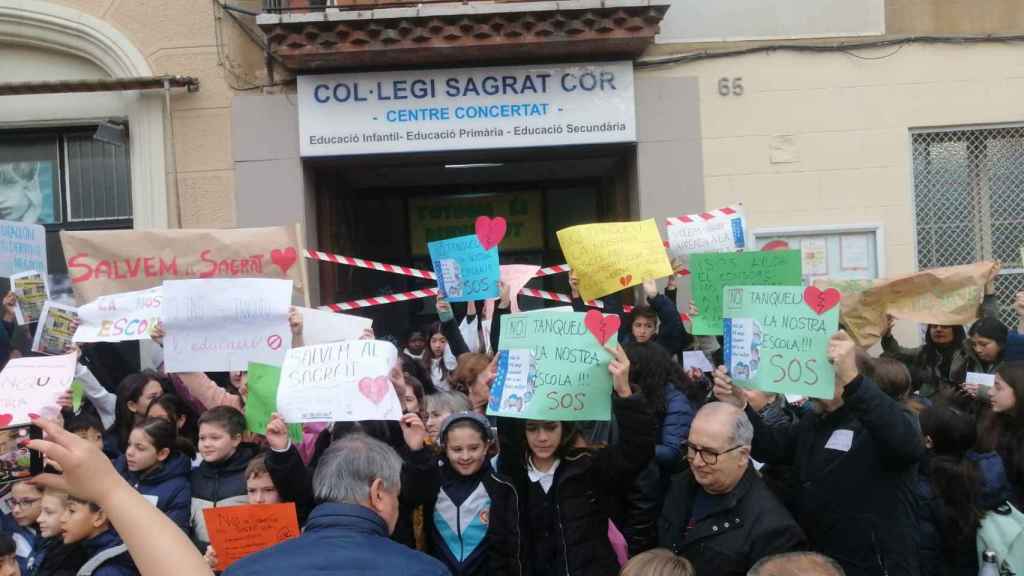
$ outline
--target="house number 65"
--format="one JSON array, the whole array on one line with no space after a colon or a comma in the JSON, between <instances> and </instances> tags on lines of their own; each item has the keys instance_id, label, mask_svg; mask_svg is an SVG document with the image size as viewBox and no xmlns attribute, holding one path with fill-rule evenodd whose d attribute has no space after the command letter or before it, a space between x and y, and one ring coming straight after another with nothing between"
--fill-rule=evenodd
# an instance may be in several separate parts
<instances>
[{"instance_id":1,"label":"house number 65","mask_svg":"<svg viewBox=\"0 0 1024 576\"><path fill-rule=\"evenodd\" d=\"M742 83L742 77L735 77L733 78L720 78L718 81L718 93L722 96L727 96L731 95L736 96L743 96L744 90Z\"/></svg>"}]
</instances>

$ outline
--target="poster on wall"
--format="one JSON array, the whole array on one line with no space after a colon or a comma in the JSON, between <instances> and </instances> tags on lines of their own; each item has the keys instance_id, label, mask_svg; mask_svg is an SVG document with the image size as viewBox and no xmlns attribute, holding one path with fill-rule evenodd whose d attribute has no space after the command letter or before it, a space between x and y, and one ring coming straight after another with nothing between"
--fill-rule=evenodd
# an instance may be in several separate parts
<instances>
[{"instance_id":1,"label":"poster on wall","mask_svg":"<svg viewBox=\"0 0 1024 576\"><path fill-rule=\"evenodd\" d=\"M507 224L507 230L501 246L503 252L544 250L543 211L543 195L538 190L505 194L478 194L454 196L431 196L410 198L408 204L410 250L414 256L423 256L427 254L427 243L443 239L467 235L475 233L475 221L478 216L505 217Z\"/></svg>"},{"instance_id":2,"label":"poster on wall","mask_svg":"<svg viewBox=\"0 0 1024 576\"><path fill-rule=\"evenodd\" d=\"M0 163L0 220L34 224L55 223L54 204L54 180L55 176L54 163L50 161L29 161L25 162L10 162Z\"/></svg>"}]
</instances>

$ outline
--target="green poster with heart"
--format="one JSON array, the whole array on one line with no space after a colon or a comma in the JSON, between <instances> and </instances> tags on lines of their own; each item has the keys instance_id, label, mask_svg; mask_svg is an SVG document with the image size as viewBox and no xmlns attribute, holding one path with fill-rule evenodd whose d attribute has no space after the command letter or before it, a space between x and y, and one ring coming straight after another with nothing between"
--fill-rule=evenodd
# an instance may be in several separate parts
<instances>
[{"instance_id":1,"label":"green poster with heart","mask_svg":"<svg viewBox=\"0 0 1024 576\"><path fill-rule=\"evenodd\" d=\"M822 291L814 287L784 286L726 286L722 294L725 340L725 363L734 381L741 386L771 392L829 399L834 396L834 373L827 356L828 341L838 328L840 293L834 289Z\"/></svg>"}]
</instances>

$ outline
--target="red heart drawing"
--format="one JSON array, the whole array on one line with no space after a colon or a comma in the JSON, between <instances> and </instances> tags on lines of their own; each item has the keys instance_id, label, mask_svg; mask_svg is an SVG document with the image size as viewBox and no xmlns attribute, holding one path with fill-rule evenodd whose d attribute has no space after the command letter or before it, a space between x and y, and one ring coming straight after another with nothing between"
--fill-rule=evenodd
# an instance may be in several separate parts
<instances>
[{"instance_id":1,"label":"red heart drawing","mask_svg":"<svg viewBox=\"0 0 1024 576\"><path fill-rule=\"evenodd\" d=\"M0 427L7 426L13 420L14 416L11 414L0 414Z\"/></svg>"},{"instance_id":2,"label":"red heart drawing","mask_svg":"<svg viewBox=\"0 0 1024 576\"><path fill-rule=\"evenodd\" d=\"M38 414L32 413L28 413L28 417L31 419L39 419L42 417Z\"/></svg>"},{"instance_id":3,"label":"red heart drawing","mask_svg":"<svg viewBox=\"0 0 1024 576\"><path fill-rule=\"evenodd\" d=\"M271 252L271 261L280 268L283 274L287 274L288 270L293 266L297 259L297 253L295 247L289 247L284 250L274 249Z\"/></svg>"},{"instance_id":4,"label":"red heart drawing","mask_svg":"<svg viewBox=\"0 0 1024 576\"><path fill-rule=\"evenodd\" d=\"M383 376L374 378L364 377L359 381L358 386L360 393L369 400L375 404L380 404L386 396L391 384L387 377Z\"/></svg>"},{"instance_id":5,"label":"red heart drawing","mask_svg":"<svg viewBox=\"0 0 1024 576\"><path fill-rule=\"evenodd\" d=\"M841 298L841 294L836 288L830 288L824 291L813 286L809 286L804 290L803 298L806 304L819 315L824 313L837 305Z\"/></svg>"},{"instance_id":6,"label":"red heart drawing","mask_svg":"<svg viewBox=\"0 0 1024 576\"><path fill-rule=\"evenodd\" d=\"M620 285L624 286L625 287L631 284L633 276L629 274L622 276L619 279Z\"/></svg>"},{"instance_id":7,"label":"red heart drawing","mask_svg":"<svg viewBox=\"0 0 1024 576\"><path fill-rule=\"evenodd\" d=\"M507 224L506 219L500 216L492 218L485 216L479 216L475 222L475 233L482 247L487 251L500 244L506 234Z\"/></svg>"},{"instance_id":8,"label":"red heart drawing","mask_svg":"<svg viewBox=\"0 0 1024 576\"><path fill-rule=\"evenodd\" d=\"M593 334L599 343L603 345L609 340L609 338L617 333L620 327L620 317L616 314L605 315L595 310L591 310L586 313L584 323L588 331Z\"/></svg>"},{"instance_id":9,"label":"red heart drawing","mask_svg":"<svg viewBox=\"0 0 1024 576\"><path fill-rule=\"evenodd\" d=\"M790 248L789 244L784 240L774 240L765 244L761 249L761 251L765 251L786 250Z\"/></svg>"}]
</instances>

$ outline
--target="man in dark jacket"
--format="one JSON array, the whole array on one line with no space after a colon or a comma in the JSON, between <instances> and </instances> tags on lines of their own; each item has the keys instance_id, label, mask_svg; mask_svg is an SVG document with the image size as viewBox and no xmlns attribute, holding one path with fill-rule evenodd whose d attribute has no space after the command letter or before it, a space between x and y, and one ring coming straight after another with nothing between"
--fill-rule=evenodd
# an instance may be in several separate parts
<instances>
[{"instance_id":1,"label":"man in dark jacket","mask_svg":"<svg viewBox=\"0 0 1024 576\"><path fill-rule=\"evenodd\" d=\"M335 441L322 457L313 479L315 498L321 503L312 512L302 535L245 558L231 565L224 574L252 576L290 574L309 576L328 575L335 576L373 574L394 574L404 576L437 576L450 574L444 565L437 560L389 539L397 521L402 461L395 451L384 443L359 433L353 433Z\"/></svg>"},{"instance_id":2,"label":"man in dark jacket","mask_svg":"<svg viewBox=\"0 0 1024 576\"><path fill-rule=\"evenodd\" d=\"M835 391L832 400L815 400L816 410L805 415L793 425L768 427L748 404L743 389L733 385L723 366L715 373L715 394L718 399L744 408L754 427L753 457L767 463L792 463L798 488L794 492L794 512L813 549L837 560L849 576L917 576L919 572L917 551L914 544L915 520L912 486L915 469L925 450L919 433L898 402L884 393L870 380L859 373L855 359L855 345L847 334L839 332L830 340L828 354L835 371Z\"/></svg>"},{"instance_id":3,"label":"man in dark jacket","mask_svg":"<svg viewBox=\"0 0 1024 576\"><path fill-rule=\"evenodd\" d=\"M659 520L659 544L689 559L698 574L712 573L722 576L743 576L760 558L801 548L805 541L803 533L789 513L766 486L751 465L749 457L753 431L752 423L740 409L729 404L719 402L705 405L692 421L687 448L688 470L674 476Z\"/></svg>"}]
</instances>

